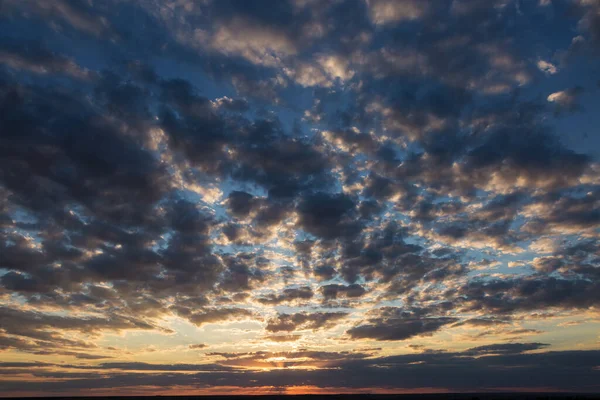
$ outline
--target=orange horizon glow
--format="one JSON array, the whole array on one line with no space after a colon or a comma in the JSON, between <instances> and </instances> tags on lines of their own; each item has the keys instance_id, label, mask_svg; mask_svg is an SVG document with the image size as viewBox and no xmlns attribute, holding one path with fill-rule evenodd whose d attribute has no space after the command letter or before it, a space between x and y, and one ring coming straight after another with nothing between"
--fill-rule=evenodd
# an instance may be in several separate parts
<instances>
[{"instance_id":1,"label":"orange horizon glow","mask_svg":"<svg viewBox=\"0 0 600 400\"><path fill-rule=\"evenodd\" d=\"M102 389L78 390L59 392L30 392L24 391L14 392L7 396L0 394L0 398L17 397L102 397L109 396L113 397L158 396L233 396L237 395L252 396L275 395L362 395L366 394L381 395L400 395L441 394L498 393L569 393L571 392L550 387L498 387L485 390L462 390L458 391L432 387L403 389L391 388L357 388L335 387L299 386L277 387L270 386L260 387L214 387L202 389L194 388L177 388L167 389L159 387L145 386L139 386L130 388L122 388L111 390Z\"/></svg>"}]
</instances>

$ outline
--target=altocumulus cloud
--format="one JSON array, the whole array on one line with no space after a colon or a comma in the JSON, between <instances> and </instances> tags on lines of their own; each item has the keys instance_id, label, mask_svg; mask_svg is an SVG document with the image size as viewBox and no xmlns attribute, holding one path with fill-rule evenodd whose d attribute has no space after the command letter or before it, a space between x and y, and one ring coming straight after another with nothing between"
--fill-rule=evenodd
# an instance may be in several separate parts
<instances>
[{"instance_id":1,"label":"altocumulus cloud","mask_svg":"<svg viewBox=\"0 0 600 400\"><path fill-rule=\"evenodd\" d=\"M13 394L144 393L150 385L161 393L184 390L203 392L267 391L269 387L305 386L307 391L428 389L461 391L502 389L599 391L598 328L600 321L600 149L597 73L600 60L600 4L587 0L519 1L424 0L276 1L27 1L5 0L0 12L0 98L0 338L2 393Z\"/></svg>"}]
</instances>

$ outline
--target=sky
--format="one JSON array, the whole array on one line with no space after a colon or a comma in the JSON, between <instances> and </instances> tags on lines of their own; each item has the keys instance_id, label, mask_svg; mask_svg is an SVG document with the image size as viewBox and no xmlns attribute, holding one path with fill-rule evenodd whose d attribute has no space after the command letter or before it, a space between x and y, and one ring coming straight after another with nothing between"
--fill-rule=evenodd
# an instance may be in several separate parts
<instances>
[{"instance_id":1,"label":"sky","mask_svg":"<svg viewBox=\"0 0 600 400\"><path fill-rule=\"evenodd\" d=\"M38 0L0 1L0 396L81 395L383 393L530 391L600 392L600 2L596 0Z\"/></svg>"}]
</instances>

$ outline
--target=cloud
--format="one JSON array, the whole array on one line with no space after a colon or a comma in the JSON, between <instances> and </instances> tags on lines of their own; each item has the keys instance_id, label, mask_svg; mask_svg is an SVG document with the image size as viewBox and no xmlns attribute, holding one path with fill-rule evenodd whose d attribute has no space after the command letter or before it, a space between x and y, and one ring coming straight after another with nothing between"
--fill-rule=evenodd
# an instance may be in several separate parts
<instances>
[{"instance_id":1,"label":"cloud","mask_svg":"<svg viewBox=\"0 0 600 400\"><path fill-rule=\"evenodd\" d=\"M293 342L298 340L303 336L301 335L267 335L269 336L265 336L265 338L274 342Z\"/></svg>"},{"instance_id":2,"label":"cloud","mask_svg":"<svg viewBox=\"0 0 600 400\"><path fill-rule=\"evenodd\" d=\"M578 103L577 99L584 91L582 87L577 86L572 88L550 94L547 98L547 101L556 104L556 112L565 111L575 111L581 109L581 105Z\"/></svg>"},{"instance_id":3,"label":"cloud","mask_svg":"<svg viewBox=\"0 0 600 400\"><path fill-rule=\"evenodd\" d=\"M486 309L494 313L505 314L520 311L528 311L539 309L557 308L561 309L586 308L597 305L600 299L596 294L597 288L595 283L586 279L566 279L547 276L537 276L533 275L502 280L495 279L487 280L474 280L459 289L459 295L461 299L462 307L473 310L478 309Z\"/></svg>"},{"instance_id":4,"label":"cloud","mask_svg":"<svg viewBox=\"0 0 600 400\"><path fill-rule=\"evenodd\" d=\"M78 359L90 360L112 358L110 355L86 353L80 350L96 350L97 346L93 342L85 340L97 335L102 331L109 331L118 332L126 330L160 330L158 326L152 325L139 318L114 314L110 318L94 316L79 317L54 315L6 307L0 307L0 320L3 328L0 334L0 348L4 350L12 349L37 355L53 355L72 356ZM73 333L79 334L71 339Z\"/></svg>"},{"instance_id":5,"label":"cloud","mask_svg":"<svg viewBox=\"0 0 600 400\"><path fill-rule=\"evenodd\" d=\"M548 344L536 343L509 343L507 344L498 344L482 346L477 347L466 350L465 353L470 354L476 355L503 354L520 354L526 351L537 350L549 346Z\"/></svg>"},{"instance_id":6,"label":"cloud","mask_svg":"<svg viewBox=\"0 0 600 400\"><path fill-rule=\"evenodd\" d=\"M356 298L361 297L366 294L366 290L362 286L358 284L354 284L346 286L337 284L330 284L328 285L321 286L320 290L325 300L333 299L337 299L338 297L351 298Z\"/></svg>"},{"instance_id":7,"label":"cloud","mask_svg":"<svg viewBox=\"0 0 600 400\"><path fill-rule=\"evenodd\" d=\"M409 0L392 1L388 0L370 0L368 1L370 16L371 20L376 24L383 24L381 25L419 19L425 15L429 10L430 6L428 2Z\"/></svg>"},{"instance_id":8,"label":"cloud","mask_svg":"<svg viewBox=\"0 0 600 400\"><path fill-rule=\"evenodd\" d=\"M593 136L581 131L595 120L587 105L595 96L599 9L593 0L557 0L546 2L456 0L451 2L400 0L337 1L283 0L264 6L259 0L58 2L4 1L0 44L0 349L7 358L39 361L62 356L66 363L0 363L4 389L21 396L20 388L66 396L113 387L132 393L151 386L164 395L172 391L299 386L345 390L411 389L435 386L432 390L469 391L540 389L596 390L597 354L593 351L550 351L561 336L561 349L592 348L598 296L600 166ZM182 336L188 328L201 330L208 344L183 342L172 348L164 347L162 335ZM451 350L461 344L429 343L454 334L479 343L462 352ZM346 349L364 341L394 341L376 349ZM551 327L572 320L583 321L576 331ZM516 343L521 337L543 334L544 343ZM207 365L187 360L201 353ZM107 346L119 335L119 349ZM419 354L402 354L403 349L419 349ZM129 362L141 354L146 362Z\"/></svg>"},{"instance_id":9,"label":"cloud","mask_svg":"<svg viewBox=\"0 0 600 400\"><path fill-rule=\"evenodd\" d=\"M538 60L537 65L538 69L548 75L553 75L557 73L558 72L558 68L556 66L549 62L542 60Z\"/></svg>"},{"instance_id":10,"label":"cloud","mask_svg":"<svg viewBox=\"0 0 600 400\"><path fill-rule=\"evenodd\" d=\"M35 74L63 74L73 78L85 80L93 78L95 74L88 70L77 65L74 61L46 49L38 43L29 42L31 43L21 43L17 46L0 45L0 63L17 70L22 70L31 72Z\"/></svg>"},{"instance_id":11,"label":"cloud","mask_svg":"<svg viewBox=\"0 0 600 400\"><path fill-rule=\"evenodd\" d=\"M456 318L446 317L431 317L421 316L419 312L405 312L398 308L387 307L380 309L378 314L375 318L370 318L364 323L359 324L348 330L347 333L352 339L371 339L381 341L388 341L405 340L415 336L426 335L430 335L437 331L445 325L456 322Z\"/></svg>"},{"instance_id":12,"label":"cloud","mask_svg":"<svg viewBox=\"0 0 600 400\"><path fill-rule=\"evenodd\" d=\"M349 313L341 312L320 312L314 313L300 312L302 313L288 314L280 314L276 317L268 320L267 325L265 329L269 332L280 332L282 331L289 332L297 330L313 330L326 329L332 327L337 321L346 317Z\"/></svg>"},{"instance_id":13,"label":"cloud","mask_svg":"<svg viewBox=\"0 0 600 400\"><path fill-rule=\"evenodd\" d=\"M296 45L285 36L276 31L240 18L234 19L227 25L223 25L216 31L211 39L210 47L226 54L232 54L241 56L253 63L268 66L275 66L279 64L279 58L297 53Z\"/></svg>"},{"instance_id":14,"label":"cloud","mask_svg":"<svg viewBox=\"0 0 600 400\"><path fill-rule=\"evenodd\" d=\"M68 1L60 0L50 5L32 4L30 9L26 8L24 4L12 0L8 2L7 7L17 12L33 12L43 18L47 18L51 21L55 21L61 24L65 24L84 33L94 35L99 35L106 32L110 32L110 26L107 20L101 16L96 14L89 4L75 4Z\"/></svg>"},{"instance_id":15,"label":"cloud","mask_svg":"<svg viewBox=\"0 0 600 400\"><path fill-rule=\"evenodd\" d=\"M238 308L215 308L205 309L198 311L193 311L187 308L182 308L175 306L174 311L179 315L187 319L198 327L206 324L247 318L253 315L252 312L246 309Z\"/></svg>"},{"instance_id":16,"label":"cloud","mask_svg":"<svg viewBox=\"0 0 600 400\"><path fill-rule=\"evenodd\" d=\"M270 305L274 305L297 300L308 300L312 298L314 294L311 288L307 286L303 287L293 288L288 288L284 289L282 294L278 295L271 294L264 297L260 297L256 300L260 303Z\"/></svg>"},{"instance_id":17,"label":"cloud","mask_svg":"<svg viewBox=\"0 0 600 400\"><path fill-rule=\"evenodd\" d=\"M350 197L344 194L329 194L322 192L308 195L301 200L298 206L299 222L299 226L308 232L318 237L326 239L334 239L340 237L349 237L357 235L361 231L361 226L353 217L356 212L356 205Z\"/></svg>"},{"instance_id":18,"label":"cloud","mask_svg":"<svg viewBox=\"0 0 600 400\"><path fill-rule=\"evenodd\" d=\"M301 381L319 387L353 388L386 386L397 390L429 387L432 375L438 376L439 386L453 392L469 389L473 379L477 379L480 390L491 390L495 388L551 388L555 390L572 390L586 388L592 392L596 389L594 368L598 355L596 350L582 351L554 351L535 353L494 354L477 358L467 352L425 353L383 357L367 358L365 354L345 352L266 352L221 354L230 359L230 363L240 365L273 365L269 357L289 357L280 367L270 371L257 371L247 370L241 375L226 365L200 364L104 363L94 368L102 370L105 376L99 379L92 374L84 376L71 371L73 379L68 379L69 374L49 371L49 375L61 376L62 380L46 381L27 381L28 389L35 392L48 391L58 393L81 388L96 389L108 383L112 387L124 388L152 383L159 390L174 386L197 385L247 387L273 386L278 382L283 385L298 385ZM319 360L338 368L296 370L284 366L302 365L302 357L308 357L313 364ZM10 390L20 390L19 381L7 376L4 387ZM50 364L31 365L25 363L22 367L30 368L42 373ZM150 376L146 374L134 373L134 371L152 370L157 372ZM175 374L170 371L198 371L198 373ZM8 368L19 368L8 364Z\"/></svg>"}]
</instances>

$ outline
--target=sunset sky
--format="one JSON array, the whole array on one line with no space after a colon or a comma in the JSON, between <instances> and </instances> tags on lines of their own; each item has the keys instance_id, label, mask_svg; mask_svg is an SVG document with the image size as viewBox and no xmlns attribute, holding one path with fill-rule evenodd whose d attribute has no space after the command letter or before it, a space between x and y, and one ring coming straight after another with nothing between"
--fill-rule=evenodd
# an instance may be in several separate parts
<instances>
[{"instance_id":1,"label":"sunset sky","mask_svg":"<svg viewBox=\"0 0 600 400\"><path fill-rule=\"evenodd\" d=\"M2 0L0 10L0 396L311 393L394 393L496 391L600 391L600 1L594 0L38 0Z\"/></svg>"}]
</instances>

